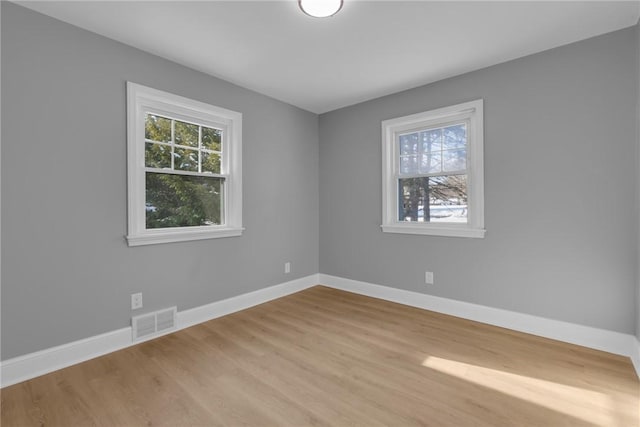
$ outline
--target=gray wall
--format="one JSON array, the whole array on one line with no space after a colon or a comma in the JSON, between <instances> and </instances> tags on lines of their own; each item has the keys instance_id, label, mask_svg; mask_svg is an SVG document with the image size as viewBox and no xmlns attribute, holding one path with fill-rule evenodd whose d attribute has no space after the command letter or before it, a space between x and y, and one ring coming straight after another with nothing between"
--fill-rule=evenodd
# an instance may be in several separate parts
<instances>
[{"instance_id":1,"label":"gray wall","mask_svg":"<svg viewBox=\"0 0 640 427\"><path fill-rule=\"evenodd\" d=\"M183 310L317 272L325 273L623 332L640 331L640 299L640 281L637 274L638 242L633 231L639 219L635 210L637 134L638 53L640 29L627 29L320 116L310 113L11 4L2 1L2 323L2 360L127 326L130 318L129 297L132 292L144 292L145 311L175 304ZM247 229L243 237L130 248L126 246L126 148L125 83L129 80L244 113L244 223ZM381 232L380 121L481 97L485 99L486 239L469 239L387 234ZM435 272L436 285L426 288L422 280L427 269ZM293 274L282 274L284 261L292 261Z\"/></svg>"},{"instance_id":2,"label":"gray wall","mask_svg":"<svg viewBox=\"0 0 640 427\"><path fill-rule=\"evenodd\" d=\"M636 29L630 28L343 109L320 115L320 272L333 275L627 333L634 333L637 244L634 229L636 117ZM485 99L485 148L486 238L472 239L393 234L381 232L381 120L397 117L479 98ZM435 271L435 286L424 286L424 270Z\"/></svg>"},{"instance_id":3,"label":"gray wall","mask_svg":"<svg viewBox=\"0 0 640 427\"><path fill-rule=\"evenodd\" d=\"M636 174L635 178L637 187L636 192L636 212L637 244L638 257L637 260L637 272L636 281L637 285L636 294L636 336L640 342L640 20L636 25L636 52L637 60L636 64L637 90L637 99L636 122L637 127L636 166Z\"/></svg>"},{"instance_id":4,"label":"gray wall","mask_svg":"<svg viewBox=\"0 0 640 427\"><path fill-rule=\"evenodd\" d=\"M175 304L183 310L318 272L318 116L12 4L2 1L2 360L130 325L130 293L143 291L145 311ZM243 113L244 223L246 230L242 237L129 248L126 244L126 149L125 82L129 80ZM292 274L282 274L285 261L292 262Z\"/></svg>"}]
</instances>

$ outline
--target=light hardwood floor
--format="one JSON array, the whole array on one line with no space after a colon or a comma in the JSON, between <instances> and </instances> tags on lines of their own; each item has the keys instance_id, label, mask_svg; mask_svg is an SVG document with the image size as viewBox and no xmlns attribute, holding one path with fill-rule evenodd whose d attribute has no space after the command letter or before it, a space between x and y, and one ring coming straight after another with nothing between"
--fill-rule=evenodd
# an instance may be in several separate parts
<instances>
[{"instance_id":1,"label":"light hardwood floor","mask_svg":"<svg viewBox=\"0 0 640 427\"><path fill-rule=\"evenodd\" d=\"M603 426L632 427L640 425L640 384L629 360L623 357L319 286L1 390L3 426L140 426L144 425L259 426L415 426Z\"/></svg>"}]
</instances>

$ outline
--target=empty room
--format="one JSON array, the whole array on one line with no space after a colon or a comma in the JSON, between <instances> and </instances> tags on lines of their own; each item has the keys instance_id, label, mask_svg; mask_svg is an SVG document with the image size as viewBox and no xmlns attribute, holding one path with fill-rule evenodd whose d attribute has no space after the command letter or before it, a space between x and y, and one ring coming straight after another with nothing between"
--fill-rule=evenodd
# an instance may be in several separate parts
<instances>
[{"instance_id":1,"label":"empty room","mask_svg":"<svg viewBox=\"0 0 640 427\"><path fill-rule=\"evenodd\" d=\"M583 426L640 427L640 1L387 1L365 0L163 1L5 1L0 1L1 156L0 385L2 426Z\"/></svg>"}]
</instances>

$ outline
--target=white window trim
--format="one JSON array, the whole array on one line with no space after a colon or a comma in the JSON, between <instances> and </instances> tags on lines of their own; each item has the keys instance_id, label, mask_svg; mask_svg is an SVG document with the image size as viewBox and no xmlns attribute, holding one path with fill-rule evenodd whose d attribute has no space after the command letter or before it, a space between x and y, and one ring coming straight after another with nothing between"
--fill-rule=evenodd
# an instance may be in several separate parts
<instances>
[{"instance_id":1,"label":"white window trim","mask_svg":"<svg viewBox=\"0 0 640 427\"><path fill-rule=\"evenodd\" d=\"M239 236L243 233L242 217L242 114L237 112L218 107L130 82L127 82L127 123L128 187L128 233L126 237L129 246L133 246ZM224 129L226 136L223 142L222 174L225 178L224 201L224 225L164 228L160 229L146 229L145 208L145 130L144 125L147 112L163 113L171 117L195 120L202 124Z\"/></svg>"},{"instance_id":2,"label":"white window trim","mask_svg":"<svg viewBox=\"0 0 640 427\"><path fill-rule=\"evenodd\" d=\"M382 121L382 180L383 222L381 226L383 232L457 237L483 238L485 234L484 223L484 180L483 157L483 99L473 101L388 120ZM406 222L398 220L398 186L397 181L399 174L398 167L399 161L398 134L433 126L456 120L468 120L468 163L467 168L468 190L468 220L467 224L418 222Z\"/></svg>"}]
</instances>

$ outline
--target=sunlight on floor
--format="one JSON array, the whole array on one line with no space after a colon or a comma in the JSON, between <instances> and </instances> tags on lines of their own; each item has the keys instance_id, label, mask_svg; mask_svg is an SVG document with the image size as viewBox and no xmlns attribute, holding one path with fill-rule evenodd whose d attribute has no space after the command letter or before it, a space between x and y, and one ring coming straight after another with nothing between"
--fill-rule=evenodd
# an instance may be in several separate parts
<instances>
[{"instance_id":1,"label":"sunlight on floor","mask_svg":"<svg viewBox=\"0 0 640 427\"><path fill-rule=\"evenodd\" d=\"M617 425L616 421L615 406L610 396L594 391L540 379L442 358L430 356L423 361L421 365L497 391L540 406L580 419L593 424L606 426Z\"/></svg>"}]
</instances>

